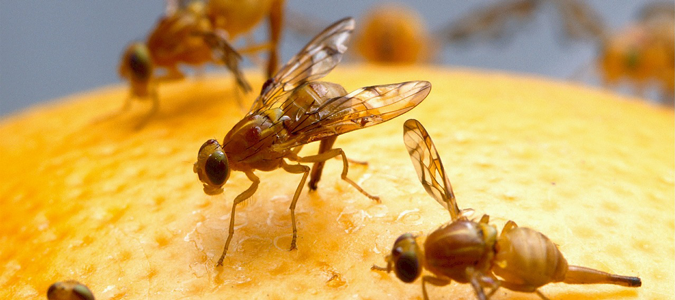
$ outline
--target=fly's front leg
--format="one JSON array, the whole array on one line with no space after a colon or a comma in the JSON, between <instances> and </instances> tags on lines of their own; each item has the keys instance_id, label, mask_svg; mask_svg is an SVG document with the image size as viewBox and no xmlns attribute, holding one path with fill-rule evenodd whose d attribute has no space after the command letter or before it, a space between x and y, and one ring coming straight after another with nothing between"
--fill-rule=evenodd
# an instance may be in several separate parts
<instances>
[{"instance_id":1,"label":"fly's front leg","mask_svg":"<svg viewBox=\"0 0 675 300\"><path fill-rule=\"evenodd\" d=\"M150 110L136 126L137 131L138 130L144 127L151 118L158 112L159 108L159 101L158 96L155 90L154 89L151 95L152 105L152 106Z\"/></svg>"},{"instance_id":2,"label":"fly's front leg","mask_svg":"<svg viewBox=\"0 0 675 300\"><path fill-rule=\"evenodd\" d=\"M371 268L371 270L378 271L385 271L388 273L392 271L393 267L393 260L391 256L389 255L387 255L387 257L385 259L387 263L387 265L386 267L382 267L375 265L374 264Z\"/></svg>"},{"instance_id":3,"label":"fly's front leg","mask_svg":"<svg viewBox=\"0 0 675 300\"><path fill-rule=\"evenodd\" d=\"M335 148L316 155L303 157L298 157L297 160L299 162L306 162L311 163L324 162L329 159L340 155L342 156L343 164L343 170L341 176L342 179L346 181L354 187L360 192L364 195L372 199L377 201L379 203L380 201L378 196L375 196L368 193L362 188L358 184L347 177L348 171L348 166L349 162L343 150L339 148Z\"/></svg>"},{"instance_id":4,"label":"fly's front leg","mask_svg":"<svg viewBox=\"0 0 675 300\"><path fill-rule=\"evenodd\" d=\"M132 101L135 96L133 93L129 93L131 94L126 98L124 103L121 109L118 110L111 113L108 113L105 115L98 117L92 121L92 124L94 124L108 120L118 116L128 111L131 107L131 105Z\"/></svg>"},{"instance_id":5,"label":"fly's front leg","mask_svg":"<svg viewBox=\"0 0 675 300\"><path fill-rule=\"evenodd\" d=\"M251 171L245 171L245 173L252 182L251 186L246 190L237 196L234 200L231 211L230 224L229 223L228 237L222 254L218 261L217 266L222 266L224 258L227 252L232 238L234 233L234 228L235 214L236 206L240 203L251 197L257 189L260 182L259 178Z\"/></svg>"},{"instance_id":6,"label":"fly's front leg","mask_svg":"<svg viewBox=\"0 0 675 300\"><path fill-rule=\"evenodd\" d=\"M119 112L113 114L113 116L126 112L131 108L132 101L134 97L133 93L131 93L125 100L125 101L122 107L119 111Z\"/></svg>"},{"instance_id":7,"label":"fly's front leg","mask_svg":"<svg viewBox=\"0 0 675 300\"><path fill-rule=\"evenodd\" d=\"M286 171L295 174L304 173L300 183L296 189L293 199L289 208L291 212L293 233L291 245L290 250L297 249L297 229L295 215L295 208L301 192L310 170L309 166L301 165L290 165L283 161L282 162L282 168Z\"/></svg>"}]
</instances>

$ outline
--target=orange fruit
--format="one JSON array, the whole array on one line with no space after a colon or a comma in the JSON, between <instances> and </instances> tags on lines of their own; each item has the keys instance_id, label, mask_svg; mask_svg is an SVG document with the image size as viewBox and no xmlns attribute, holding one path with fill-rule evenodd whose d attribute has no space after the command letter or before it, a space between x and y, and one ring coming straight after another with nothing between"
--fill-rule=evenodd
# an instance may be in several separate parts
<instances>
[{"instance_id":1,"label":"orange fruit","mask_svg":"<svg viewBox=\"0 0 675 300\"><path fill-rule=\"evenodd\" d=\"M3 269L0 279L0 299L43 299L51 282L73 279L86 284L99 299L193 299L384 298L421 299L421 283L405 284L393 276L369 270L373 264L382 265L395 239L404 232L429 233L450 219L445 210L423 191L402 142L402 124L408 117L420 120L433 137L454 188L460 208L475 208L477 217L486 212L500 229L507 220L541 231L558 244L569 263L642 278L643 286L635 289L609 285L580 286L551 283L540 290L552 299L661 299L671 297L675 284L675 226L674 217L675 135L673 111L602 90L520 75L425 67L391 68L359 65L338 67L326 80L343 84L348 91L366 85L428 79L433 85L430 96L412 112L384 124L343 135L336 142L352 159L369 161L367 166L350 165L349 176L371 193L381 196L382 204L375 204L339 178L342 164L337 160L328 161L317 192L303 191L297 206L299 250L289 252L291 226L288 205L301 176L282 171L256 172L263 182L252 200L238 210L235 234L223 267L215 267L226 238L232 199L250 185L244 174L233 172L222 195L207 196L192 169L200 145L209 138L221 139L242 116L229 76L219 75L160 86L160 111L141 131L133 128L150 106L137 101L130 112L102 122L92 121L121 107L128 88L118 85L76 95L5 117L0 123L0 220L0 259ZM470 285L453 283L444 287L428 286L431 299L475 299ZM534 298L538 296L499 289L494 299ZM261 86L262 77L249 74L255 86ZM316 145L305 147L302 154L315 153ZM254 93L242 100L253 101Z\"/></svg>"}]
</instances>

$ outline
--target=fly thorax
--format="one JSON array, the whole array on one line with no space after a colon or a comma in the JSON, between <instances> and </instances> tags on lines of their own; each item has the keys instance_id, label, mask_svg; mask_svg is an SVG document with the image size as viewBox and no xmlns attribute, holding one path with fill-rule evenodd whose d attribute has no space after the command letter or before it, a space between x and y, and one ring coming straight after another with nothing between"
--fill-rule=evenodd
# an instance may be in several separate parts
<instances>
[{"instance_id":1,"label":"fly thorax","mask_svg":"<svg viewBox=\"0 0 675 300\"><path fill-rule=\"evenodd\" d=\"M466 220L458 220L431 233L427 238L425 242L425 249L426 265L429 270L436 274L441 274L459 282L465 283L469 281L466 270L472 268L481 271L485 271L489 266L489 262L485 259L490 257L494 252L493 247L496 234L493 234L488 225Z\"/></svg>"},{"instance_id":2,"label":"fly thorax","mask_svg":"<svg viewBox=\"0 0 675 300\"><path fill-rule=\"evenodd\" d=\"M263 114L254 114L256 115L251 115L243 119L235 125L225 137L223 147L225 151L228 155L233 157L239 153L244 153L248 150L260 147L260 143L264 136L264 131L272 124L269 119L269 117Z\"/></svg>"},{"instance_id":3,"label":"fly thorax","mask_svg":"<svg viewBox=\"0 0 675 300\"><path fill-rule=\"evenodd\" d=\"M296 89L291 97L293 100L292 108L286 110L293 121L298 121L306 117L306 113L312 113L323 106L327 100L334 98L343 96L347 94L346 90L341 85L328 82L308 82ZM319 113L318 117L323 117Z\"/></svg>"}]
</instances>

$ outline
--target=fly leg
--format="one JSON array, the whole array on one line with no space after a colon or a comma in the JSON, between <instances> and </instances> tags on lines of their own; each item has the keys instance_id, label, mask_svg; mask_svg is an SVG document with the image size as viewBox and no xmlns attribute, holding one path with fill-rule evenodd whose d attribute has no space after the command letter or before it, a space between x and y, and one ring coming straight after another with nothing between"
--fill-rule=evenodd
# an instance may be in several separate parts
<instances>
[{"instance_id":1,"label":"fly leg","mask_svg":"<svg viewBox=\"0 0 675 300\"><path fill-rule=\"evenodd\" d=\"M234 76L236 85L244 92L247 93L251 91L251 87L244 77L240 67L239 63L242 58L240 54L236 51L226 39L227 33L221 30L217 30L213 32L198 33L204 36L204 40L212 49L216 50L213 55L215 59L223 63Z\"/></svg>"},{"instance_id":2,"label":"fly leg","mask_svg":"<svg viewBox=\"0 0 675 300\"><path fill-rule=\"evenodd\" d=\"M217 266L222 266L225 257L230 243L234 233L235 210L237 205L242 202L249 198L254 194L257 189L260 182L259 178L250 170L244 171L246 175L252 182L249 188L237 196L234 200L231 211L230 221L228 233L228 237L222 254L218 261Z\"/></svg>"},{"instance_id":3,"label":"fly leg","mask_svg":"<svg viewBox=\"0 0 675 300\"><path fill-rule=\"evenodd\" d=\"M91 122L94 124L101 122L106 121L122 114L128 111L131 107L132 101L134 97L133 93L131 93L125 100L125 101L121 109L118 110L96 118Z\"/></svg>"},{"instance_id":4,"label":"fly leg","mask_svg":"<svg viewBox=\"0 0 675 300\"><path fill-rule=\"evenodd\" d=\"M325 161L323 161L314 163L310 175L310 180L308 185L311 190L317 190L318 186L317 185L320 180ZM338 136L336 136L323 139L320 142L318 154L326 153L324 152L331 150ZM367 161L358 161L347 158L348 162L363 165L367 165ZM336 156L336 160L341 158Z\"/></svg>"},{"instance_id":5,"label":"fly leg","mask_svg":"<svg viewBox=\"0 0 675 300\"><path fill-rule=\"evenodd\" d=\"M483 287L483 283L486 281L484 277L480 271L476 271L473 267L469 267L466 271L468 278L470 278L469 282L472 286L479 300L484 300L489 299L489 295L487 296L485 295ZM493 286L493 289L490 295L496 291L496 287Z\"/></svg>"},{"instance_id":6,"label":"fly leg","mask_svg":"<svg viewBox=\"0 0 675 300\"><path fill-rule=\"evenodd\" d=\"M296 205L305 182L308 176L310 169L308 166L297 164L299 165L290 165L282 160L282 168L286 171L295 174L304 173L300 183L296 189L293 199L289 208L291 211L292 224L293 232L292 240L290 250L297 249L297 229L295 215L295 211Z\"/></svg>"},{"instance_id":7,"label":"fly leg","mask_svg":"<svg viewBox=\"0 0 675 300\"><path fill-rule=\"evenodd\" d=\"M177 66L173 66L167 68L167 74L160 77L154 82L150 82L149 92L152 103L152 106L150 110L141 120L135 127L136 130L143 128L147 123L159 110L159 99L157 91L157 84L167 82L184 79L185 75L179 70Z\"/></svg>"},{"instance_id":8,"label":"fly leg","mask_svg":"<svg viewBox=\"0 0 675 300\"><path fill-rule=\"evenodd\" d=\"M269 28L270 44L269 55L267 69L267 77L270 78L275 74L278 68L279 62L278 46L281 38L282 29L283 21L283 9L285 0L276 0L272 2L270 11L269 20Z\"/></svg>"},{"instance_id":9,"label":"fly leg","mask_svg":"<svg viewBox=\"0 0 675 300\"><path fill-rule=\"evenodd\" d=\"M123 113L127 111L131 108L131 106L133 95L128 95L130 96L126 98L124 103L122 107L117 114L113 114L115 115Z\"/></svg>"},{"instance_id":10,"label":"fly leg","mask_svg":"<svg viewBox=\"0 0 675 300\"><path fill-rule=\"evenodd\" d=\"M329 159L340 155L342 156L343 164L343 170L340 178L347 182L357 189L361 193L369 198L378 202L379 203L380 201L378 196L371 195L358 185L358 184L347 177L348 173L348 160L343 150L339 148L334 148L318 154L317 155L302 157L297 157L297 162L302 162L313 163L324 162Z\"/></svg>"},{"instance_id":11,"label":"fly leg","mask_svg":"<svg viewBox=\"0 0 675 300\"><path fill-rule=\"evenodd\" d=\"M163 75L157 78L157 82L160 83L165 83L173 81L181 80L185 78L185 75L179 70L177 65L175 65L166 68L166 74Z\"/></svg>"},{"instance_id":12,"label":"fly leg","mask_svg":"<svg viewBox=\"0 0 675 300\"><path fill-rule=\"evenodd\" d=\"M444 286L450 284L450 280L438 278L433 276L428 276L428 275L422 277L422 284L423 296L425 300L429 299L425 284L429 283L435 286Z\"/></svg>"},{"instance_id":13,"label":"fly leg","mask_svg":"<svg viewBox=\"0 0 675 300\"><path fill-rule=\"evenodd\" d=\"M155 90L153 90L151 97L152 102L152 106L150 110L136 126L135 128L138 130L144 127L151 118L158 112L159 108L159 101L158 96Z\"/></svg>"},{"instance_id":14,"label":"fly leg","mask_svg":"<svg viewBox=\"0 0 675 300\"><path fill-rule=\"evenodd\" d=\"M492 275L485 275L481 272L476 271L472 269L472 273L470 282L474 289L479 299L490 299L494 293L498 290L502 282L498 279ZM484 293L484 287L489 287L490 291L486 296Z\"/></svg>"},{"instance_id":15,"label":"fly leg","mask_svg":"<svg viewBox=\"0 0 675 300\"><path fill-rule=\"evenodd\" d=\"M392 271L394 263L392 257L389 255L387 255L385 259L387 263L387 265L386 267L382 267L375 265L374 264L371 268L371 270L378 271L385 271L388 273Z\"/></svg>"},{"instance_id":16,"label":"fly leg","mask_svg":"<svg viewBox=\"0 0 675 300\"><path fill-rule=\"evenodd\" d=\"M308 185L310 190L317 190L317 185L320 180L322 173L323 168L325 164L325 161L321 161L314 163L311 171L309 184ZM320 142L318 154L324 153L330 150L333 146L337 138L337 136L327 138L323 139Z\"/></svg>"}]
</instances>

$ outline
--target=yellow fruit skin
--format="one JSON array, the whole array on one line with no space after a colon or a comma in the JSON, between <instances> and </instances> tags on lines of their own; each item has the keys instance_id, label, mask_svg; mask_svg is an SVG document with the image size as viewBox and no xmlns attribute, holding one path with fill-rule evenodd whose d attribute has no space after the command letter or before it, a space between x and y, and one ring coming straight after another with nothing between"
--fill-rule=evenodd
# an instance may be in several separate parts
<instances>
[{"instance_id":1,"label":"yellow fruit skin","mask_svg":"<svg viewBox=\"0 0 675 300\"><path fill-rule=\"evenodd\" d=\"M605 285L585 286L554 284L541 288L551 299L667 299L675 288L675 187L675 133L673 112L600 90L536 78L497 73L422 67L396 68L345 65L337 68L326 80L343 84L348 91L362 86L411 80L430 80L433 85L430 97L404 117L374 127L340 136L336 144L355 160L368 160L369 166L351 165L349 175L370 192L383 198L379 206L339 179L340 161L328 162L317 193L304 190L298 203L298 251L289 252L291 229L288 205L300 177L280 171L258 173L263 183L249 204L238 211L235 235L223 268L214 268L226 238L232 199L249 185L242 173L232 174L221 196L206 196L192 168L200 145L209 138L221 139L244 112L238 107L229 76L215 76L160 86L160 112L139 132L133 128L149 107L149 103L136 102L129 113L99 123L94 120L121 107L128 90L119 86L78 94L0 120L0 299L45 299L48 286L55 281L73 279L88 285L98 299L264 299L314 298L421 299L420 283L404 284L393 276L370 271L371 264L381 264L396 237L405 232L429 233L449 219L446 211L425 193L415 174L402 141L402 125L406 118L418 118L433 136L457 196L460 208L476 208L477 214L488 213L499 228L509 219L542 232L559 245L569 263L642 278L643 286L636 289ZM432 299L475 299L470 285L428 287ZM500 290L494 299L536 299L536 295ZM250 74L255 86L260 86L263 78ZM317 150L314 145L302 149L306 155ZM256 93L242 99L251 102Z\"/></svg>"}]
</instances>

